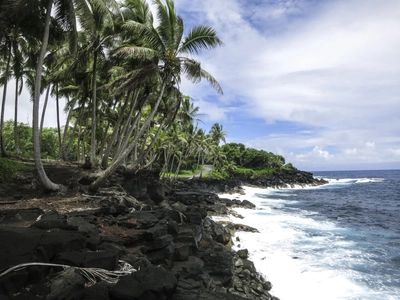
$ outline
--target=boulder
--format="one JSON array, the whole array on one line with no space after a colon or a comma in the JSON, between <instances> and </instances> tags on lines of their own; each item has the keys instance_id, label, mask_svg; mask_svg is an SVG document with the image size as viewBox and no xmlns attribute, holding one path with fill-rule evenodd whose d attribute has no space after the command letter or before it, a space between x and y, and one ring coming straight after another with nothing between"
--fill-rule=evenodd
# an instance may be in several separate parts
<instances>
[{"instance_id":1,"label":"boulder","mask_svg":"<svg viewBox=\"0 0 400 300\"><path fill-rule=\"evenodd\" d=\"M132 275L123 277L110 289L109 294L110 300L148 300L152 299L157 300L165 300L170 298L175 290L178 283L178 280L175 274L161 267L152 266L133 273Z\"/></svg>"}]
</instances>

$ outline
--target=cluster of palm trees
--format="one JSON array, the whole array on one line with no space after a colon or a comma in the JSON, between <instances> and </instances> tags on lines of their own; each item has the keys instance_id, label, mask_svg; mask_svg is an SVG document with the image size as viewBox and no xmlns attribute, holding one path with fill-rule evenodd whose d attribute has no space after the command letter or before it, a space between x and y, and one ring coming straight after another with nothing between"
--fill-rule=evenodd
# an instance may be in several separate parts
<instances>
[{"instance_id":1,"label":"cluster of palm trees","mask_svg":"<svg viewBox=\"0 0 400 300\"><path fill-rule=\"evenodd\" d=\"M24 83L30 89L33 104L32 117L34 159L40 182L46 191L60 191L64 187L48 179L41 161L40 134L45 114L45 106L51 94L56 100L57 106L60 96L67 99L65 110L68 117L62 131L57 114L58 137L62 159L67 159L73 139L78 139L78 158L88 154L93 165L101 165L102 169L90 189L96 191L103 181L120 165L129 161L133 167L154 162L158 158L163 159L165 172L171 170L171 165L177 173L186 158L196 156L199 161L204 161L204 156L213 152L226 134L220 125L215 124L209 135L197 127L198 108L194 107L190 97L184 96L180 90L181 76L185 77L195 84L206 79L219 94L223 91L213 76L201 68L200 62L193 58L198 52L223 45L212 27L202 25L186 30L182 19L176 12L173 0L152 0L156 12L154 17L149 3L145 0L0 0L0 85L3 89L0 136L2 156L7 155L3 135L4 112L8 83L14 77L16 84L15 114L14 121L16 130L17 118L18 96ZM41 119L39 117L39 103L45 99ZM15 138L16 149L18 144L16 131Z\"/></svg>"}]
</instances>

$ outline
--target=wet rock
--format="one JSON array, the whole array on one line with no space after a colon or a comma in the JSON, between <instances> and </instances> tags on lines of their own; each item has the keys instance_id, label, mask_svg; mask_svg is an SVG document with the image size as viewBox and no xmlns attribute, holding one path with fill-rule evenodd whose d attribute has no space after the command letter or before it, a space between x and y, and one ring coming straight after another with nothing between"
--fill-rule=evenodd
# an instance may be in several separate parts
<instances>
[{"instance_id":1,"label":"wet rock","mask_svg":"<svg viewBox=\"0 0 400 300\"><path fill-rule=\"evenodd\" d=\"M248 253L249 255L248 249L241 249L237 251L237 253L240 258L244 258L244 259L248 258Z\"/></svg>"}]
</instances>

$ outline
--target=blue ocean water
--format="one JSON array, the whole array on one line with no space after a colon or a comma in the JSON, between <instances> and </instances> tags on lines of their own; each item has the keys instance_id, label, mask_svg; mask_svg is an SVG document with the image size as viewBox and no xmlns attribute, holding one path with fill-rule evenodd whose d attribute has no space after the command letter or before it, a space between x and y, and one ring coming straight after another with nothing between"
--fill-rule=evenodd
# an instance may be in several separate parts
<instances>
[{"instance_id":1,"label":"blue ocean water","mask_svg":"<svg viewBox=\"0 0 400 300\"><path fill-rule=\"evenodd\" d=\"M240 240L235 246L237 249L248 248L251 254L250 258L255 262L257 268L273 285L272 293L282 300L340 299L347 300L372 300L381 299L394 300L400 299L400 170L385 170L383 171L346 171L314 172L314 176L327 179L330 183L317 187L278 189L265 189L245 187L245 195L234 195L233 197L251 201L258 206L255 210L237 209L244 219L231 217L232 221L256 227L261 233L237 233ZM227 195L220 195L224 197L232 197Z\"/></svg>"}]
</instances>

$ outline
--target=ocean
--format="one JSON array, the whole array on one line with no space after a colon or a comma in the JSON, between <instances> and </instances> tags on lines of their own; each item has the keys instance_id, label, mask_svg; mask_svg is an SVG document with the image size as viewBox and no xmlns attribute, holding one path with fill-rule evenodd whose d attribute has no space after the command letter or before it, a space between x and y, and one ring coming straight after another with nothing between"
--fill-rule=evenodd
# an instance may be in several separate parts
<instances>
[{"instance_id":1,"label":"ocean","mask_svg":"<svg viewBox=\"0 0 400 300\"><path fill-rule=\"evenodd\" d=\"M244 224L257 228L259 233L238 232L234 239L234 250L246 248L250 251L250 258L255 264L258 271L273 284L272 294L283 300L396 300L400 299L400 170L346 171L313 172L315 177L327 179L330 183L316 187L300 187L280 189L244 187L246 195L219 195L225 198L247 199L257 205L255 210L239 208L235 210L245 218L228 217L232 222Z\"/></svg>"}]
</instances>

